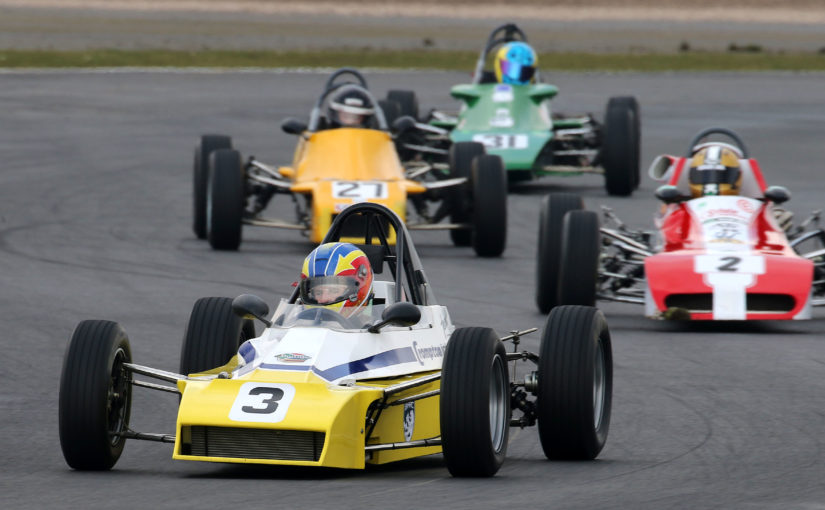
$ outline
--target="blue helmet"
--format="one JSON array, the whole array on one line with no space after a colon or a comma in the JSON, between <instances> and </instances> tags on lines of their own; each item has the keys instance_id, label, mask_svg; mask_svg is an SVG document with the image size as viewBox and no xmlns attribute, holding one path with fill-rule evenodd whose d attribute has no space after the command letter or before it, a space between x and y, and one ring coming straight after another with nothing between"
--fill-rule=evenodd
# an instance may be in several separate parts
<instances>
[{"instance_id":1,"label":"blue helmet","mask_svg":"<svg viewBox=\"0 0 825 510\"><path fill-rule=\"evenodd\" d=\"M299 288L302 303L309 305L329 308L348 317L359 311L367 304L372 292L373 274L368 258L362 250L350 243L336 242L321 245L312 251L304 260Z\"/></svg>"},{"instance_id":2,"label":"blue helmet","mask_svg":"<svg viewBox=\"0 0 825 510\"><path fill-rule=\"evenodd\" d=\"M521 85L529 83L532 79L535 73L537 62L537 55L529 44L522 42L510 42L501 47L498 52L495 59L494 66L497 79L500 83L515 85Z\"/></svg>"}]
</instances>

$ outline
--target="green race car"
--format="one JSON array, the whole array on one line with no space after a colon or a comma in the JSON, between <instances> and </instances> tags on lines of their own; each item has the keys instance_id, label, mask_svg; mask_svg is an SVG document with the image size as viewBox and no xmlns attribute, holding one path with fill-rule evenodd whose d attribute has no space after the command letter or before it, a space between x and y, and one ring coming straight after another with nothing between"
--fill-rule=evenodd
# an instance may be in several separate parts
<instances>
[{"instance_id":1,"label":"green race car","mask_svg":"<svg viewBox=\"0 0 825 510\"><path fill-rule=\"evenodd\" d=\"M461 110L454 114L434 109L424 121L429 130L418 124L417 139L408 133L399 139L400 145L420 149L422 145L430 146L435 159L439 152L447 156L451 145L463 145L462 152L482 152L502 156L510 182L526 180L545 175L577 175L585 173L604 173L607 192L611 195L630 195L639 184L640 123L638 102L633 96L611 97L602 123L589 114L572 116L551 113L550 101L558 92L558 87L543 82L538 74L526 85L513 85L499 82L487 63L494 51L513 41L527 42L526 34L514 24L507 24L494 29L481 52L474 75L473 83L456 85L451 90L451 95L463 103ZM399 114L417 117L418 105L414 93L407 91L391 91L385 102L394 102Z\"/></svg>"}]
</instances>

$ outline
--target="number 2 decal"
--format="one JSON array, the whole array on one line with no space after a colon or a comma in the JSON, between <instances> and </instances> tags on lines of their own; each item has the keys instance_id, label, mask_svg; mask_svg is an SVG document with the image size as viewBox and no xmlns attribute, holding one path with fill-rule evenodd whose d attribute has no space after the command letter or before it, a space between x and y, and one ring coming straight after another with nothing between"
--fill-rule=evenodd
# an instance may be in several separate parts
<instances>
[{"instance_id":1,"label":"number 2 decal","mask_svg":"<svg viewBox=\"0 0 825 510\"><path fill-rule=\"evenodd\" d=\"M734 272L738 271L738 266L742 261L741 257L731 256L721 257L720 262L724 262L716 268L719 271Z\"/></svg>"},{"instance_id":2,"label":"number 2 decal","mask_svg":"<svg viewBox=\"0 0 825 510\"><path fill-rule=\"evenodd\" d=\"M275 423L283 420L286 416L289 407L295 395L295 389L292 385L277 383L260 383L251 382L241 385L229 414L229 418L234 421L261 422Z\"/></svg>"}]
</instances>

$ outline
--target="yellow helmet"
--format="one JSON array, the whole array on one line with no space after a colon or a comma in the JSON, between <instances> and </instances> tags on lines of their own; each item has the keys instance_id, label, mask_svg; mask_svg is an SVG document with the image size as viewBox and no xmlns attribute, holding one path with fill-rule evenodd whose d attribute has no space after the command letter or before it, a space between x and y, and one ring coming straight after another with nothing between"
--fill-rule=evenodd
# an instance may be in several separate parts
<instances>
[{"instance_id":1,"label":"yellow helmet","mask_svg":"<svg viewBox=\"0 0 825 510\"><path fill-rule=\"evenodd\" d=\"M710 195L738 195L742 180L742 175L737 154L732 150L722 145L710 144L694 153L690 163L688 180L690 184L691 192L694 198Z\"/></svg>"}]
</instances>

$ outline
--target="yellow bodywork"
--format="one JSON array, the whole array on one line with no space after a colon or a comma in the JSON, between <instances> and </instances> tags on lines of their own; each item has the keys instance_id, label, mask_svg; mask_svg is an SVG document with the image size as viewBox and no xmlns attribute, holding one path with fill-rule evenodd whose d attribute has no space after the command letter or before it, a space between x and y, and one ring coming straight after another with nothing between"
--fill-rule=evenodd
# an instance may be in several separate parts
<instances>
[{"instance_id":1,"label":"yellow bodywork","mask_svg":"<svg viewBox=\"0 0 825 510\"><path fill-rule=\"evenodd\" d=\"M406 221L406 204L408 195L427 191L419 183L405 178L404 171L389 133L378 130L358 128L338 128L303 134L295 151L292 167L279 168L280 173L293 181L290 190L294 193L311 195L311 229L309 236L312 242L319 243L328 231L334 216L347 206L360 201L368 201L385 205ZM342 183L356 183L348 186ZM358 239L341 239L354 241Z\"/></svg>"},{"instance_id":2,"label":"yellow bodywork","mask_svg":"<svg viewBox=\"0 0 825 510\"><path fill-rule=\"evenodd\" d=\"M357 469L363 469L366 462L379 464L441 452L441 446L436 446L377 451L365 455L365 438L368 431L367 417L370 405L381 401L383 388L431 374L423 373L380 381L375 380L359 382L351 386L332 385L311 371L292 371L257 369L249 373L232 379L182 380L177 383L182 395L178 414L173 459L218 462L318 466ZM309 431L323 434L323 447L317 460L291 460L255 457L259 446L250 446L250 455L216 456L193 454L192 433L197 427L204 428L265 429L267 434L289 433L293 431ZM251 383L276 383L293 386L295 391L282 420L276 423L249 422L230 420L230 412L244 384ZM368 444L398 443L404 441L404 405L389 405L378 416ZM415 401L415 423L411 440L434 438L440 436L439 413L439 397L436 395ZM440 380L393 395L388 400L388 405L398 399L438 389Z\"/></svg>"}]
</instances>

